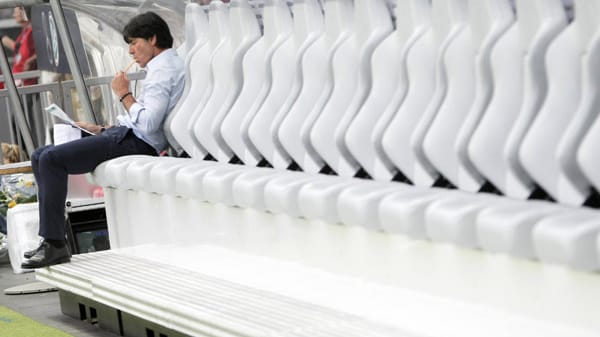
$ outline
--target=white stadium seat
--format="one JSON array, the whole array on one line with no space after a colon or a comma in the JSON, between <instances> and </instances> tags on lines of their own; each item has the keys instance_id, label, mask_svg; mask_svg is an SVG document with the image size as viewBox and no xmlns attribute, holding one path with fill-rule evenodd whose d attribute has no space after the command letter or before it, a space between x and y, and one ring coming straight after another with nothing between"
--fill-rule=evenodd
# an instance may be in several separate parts
<instances>
[{"instance_id":1,"label":"white stadium seat","mask_svg":"<svg viewBox=\"0 0 600 337\"><path fill-rule=\"evenodd\" d=\"M266 2L263 11L263 22L264 28L263 35L248 51L243 61L243 87L238 97L221 124L221 134L228 146L232 149L234 154L244 163L248 165L256 165L263 158L249 138L249 129L251 121L259 110L268 94L272 84L271 67L272 60L275 53L285 41L291 38L293 26L290 10L284 0L274 0Z\"/></svg>"},{"instance_id":2,"label":"white stadium seat","mask_svg":"<svg viewBox=\"0 0 600 337\"><path fill-rule=\"evenodd\" d=\"M324 161L315 150L310 141L310 133L316 120L327 101L333 89L333 77L331 68L334 54L339 47L350 35L352 27L346 17L353 16L353 4L351 0L333 0L324 2L325 15L325 33L318 38L306 51L301 63L301 75L303 79L302 87L297 98L281 123L278 133L278 138L286 151L300 168L306 172L315 173L319 172L325 165Z\"/></svg>"},{"instance_id":3,"label":"white stadium seat","mask_svg":"<svg viewBox=\"0 0 600 337\"><path fill-rule=\"evenodd\" d=\"M197 4L191 3L186 8L186 14L197 29L197 34L193 35L194 41L186 41L188 51L185 57L186 83L182 97L172 112L168 115L164 124L165 133L169 142L177 153L185 151L191 152L193 145L192 135L187 132L187 125L196 103L200 102L203 95L190 94L190 92L194 93L206 91L208 78L204 72L208 63L208 18L202 7Z\"/></svg>"},{"instance_id":4,"label":"white stadium seat","mask_svg":"<svg viewBox=\"0 0 600 337\"><path fill-rule=\"evenodd\" d=\"M191 158L128 156L105 162L94 171L95 181L104 187L111 251L74 256L71 263L38 270L37 277L70 293L74 313L81 303L96 303L168 329L172 332L153 331L154 335L231 336L415 336L448 337L568 336L593 337L600 332L598 286L600 279L600 213L598 209L600 121L597 110L599 60L598 0L575 0L575 19L569 26L563 0L311 0L231 0L229 4L214 0L208 5L210 33L199 31L193 48L186 42L188 79L185 94L165 126ZM189 5L188 17L201 7Z\"/></svg>"},{"instance_id":5,"label":"white stadium seat","mask_svg":"<svg viewBox=\"0 0 600 337\"><path fill-rule=\"evenodd\" d=\"M534 184L523 169L518 157L518 150L527 129L540 107L546 94L546 81L544 61L548 46L566 25L565 13L560 1L528 1L517 1L517 22L500 39L492 52L492 72L494 83L494 91L490 102L469 144L469 155L475 166L498 190L509 196L523 199L529 197L534 188Z\"/></svg>"},{"instance_id":6,"label":"white stadium seat","mask_svg":"<svg viewBox=\"0 0 600 337\"><path fill-rule=\"evenodd\" d=\"M594 47L592 38L597 35L600 26L595 18L600 10L599 4L595 2L581 1L577 4L575 20L550 44L546 58L548 77L548 93L541 109L526 135L520 150L520 159L528 173L545 191L557 201L574 205L581 205L590 193L589 184L576 167L576 157L577 147L584 135L585 128L589 127L590 115L595 115L597 111L592 111L589 98L595 89L590 87L584 79L591 70L583 58L592 55ZM587 123L583 130L580 124Z\"/></svg>"},{"instance_id":7,"label":"white stadium seat","mask_svg":"<svg viewBox=\"0 0 600 337\"><path fill-rule=\"evenodd\" d=\"M292 36L284 41L273 55L269 66L270 70L271 82L268 93L249 125L248 136L263 158L274 167L285 169L291 164L291 159L280 144L277 138L278 128L284 113L279 110L285 109L292 103L288 103L289 99L293 97L292 90L299 91L299 84L297 80L300 73L299 64L302 59L307 48L314 42L316 37L322 32L323 24L323 14L316 0L296 3L292 6L293 22L293 29Z\"/></svg>"},{"instance_id":8,"label":"white stadium seat","mask_svg":"<svg viewBox=\"0 0 600 337\"><path fill-rule=\"evenodd\" d=\"M205 152L201 154L205 156L209 154L218 160L226 162L234 155L224 141L220 131L222 122L238 95L243 84L242 63L243 58L250 46L258 40L261 34L257 19L253 9L246 0L234 0L229 3L229 17L227 22L222 22L222 39L215 48L211 69L213 80L213 88L210 96L203 106L198 107L199 112L195 112L196 118L192 122L193 137Z\"/></svg>"},{"instance_id":9,"label":"white stadium seat","mask_svg":"<svg viewBox=\"0 0 600 337\"><path fill-rule=\"evenodd\" d=\"M347 176L354 176L360 168L357 162L348 150L345 140L348 127L363 103L371 89L371 58L374 50L393 29L389 11L384 0L355 0L354 5L354 15L344 19L351 20L352 28L352 35L341 44L334 54L332 59L333 87L331 94L316 120L310 132L310 138L311 144L333 171L340 175Z\"/></svg>"},{"instance_id":10,"label":"white stadium seat","mask_svg":"<svg viewBox=\"0 0 600 337\"><path fill-rule=\"evenodd\" d=\"M431 6L427 0L420 7L420 18L425 30L410 49L406 58L406 66L407 80L409 85L405 97L394 97L389 107L394 115L392 119L384 129L381 137L382 147L384 152L403 175L414 184L420 186L432 186L438 174L415 150L415 142L418 138L417 126L420 122L423 115L434 94L436 86L436 78L435 67L437 48L434 32L431 26Z\"/></svg>"},{"instance_id":11,"label":"white stadium seat","mask_svg":"<svg viewBox=\"0 0 600 337\"><path fill-rule=\"evenodd\" d=\"M382 139L385 130L394 116L409 89L409 81L407 59L413 47L422 37L430 27L430 5L428 0L400 1L396 6L396 30L379 45L374 52L371 60L372 76L372 87L367 98L349 127L345 138L349 151L370 176L378 180L390 180L398 170L383 149ZM398 132L398 136L405 136Z\"/></svg>"}]
</instances>

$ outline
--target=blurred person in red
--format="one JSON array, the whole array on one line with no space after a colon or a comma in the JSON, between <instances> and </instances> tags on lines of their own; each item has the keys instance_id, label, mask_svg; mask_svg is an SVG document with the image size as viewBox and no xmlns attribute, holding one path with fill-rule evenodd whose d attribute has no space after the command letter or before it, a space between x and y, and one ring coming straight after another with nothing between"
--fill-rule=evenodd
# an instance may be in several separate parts
<instances>
[{"instance_id":1,"label":"blurred person in red","mask_svg":"<svg viewBox=\"0 0 600 337\"><path fill-rule=\"evenodd\" d=\"M23 72L37 70L37 57L34 44L32 25L30 20L31 16L31 7L18 6L13 9L13 16L17 24L21 26L21 31L15 40L6 35L1 38L2 45L7 49L12 51L14 56L13 60L12 71L13 75ZM44 144L45 133L44 130L44 120L40 113L40 109L38 96L34 94L25 95L24 107L26 112L25 116L31 132L32 138L36 147ZM19 87L23 86L34 85L38 83L37 77L25 79L15 79L15 85ZM4 89L4 83L0 83L0 89Z\"/></svg>"},{"instance_id":2,"label":"blurred person in red","mask_svg":"<svg viewBox=\"0 0 600 337\"><path fill-rule=\"evenodd\" d=\"M8 36L2 36L2 43L4 47L12 51L14 55L13 67L12 68L13 74L37 69L37 58L34 45L34 41L32 31L32 26L30 21L31 7L23 7L19 6L14 8L13 13L16 23L20 25L22 28L21 32L15 40L14 40ZM15 81L17 86L37 84L37 78L30 78L32 79L18 80ZM5 86L2 82L2 88Z\"/></svg>"}]
</instances>

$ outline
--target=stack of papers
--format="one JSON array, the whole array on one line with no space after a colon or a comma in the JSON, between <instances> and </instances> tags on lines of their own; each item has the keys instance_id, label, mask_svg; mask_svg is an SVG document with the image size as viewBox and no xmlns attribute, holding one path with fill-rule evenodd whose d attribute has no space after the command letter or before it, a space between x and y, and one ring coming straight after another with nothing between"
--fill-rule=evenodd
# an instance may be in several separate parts
<instances>
[{"instance_id":1,"label":"stack of papers","mask_svg":"<svg viewBox=\"0 0 600 337\"><path fill-rule=\"evenodd\" d=\"M91 135L95 134L78 126L60 107L53 103L54 104L52 104L45 108L46 112L47 112L65 122L66 123Z\"/></svg>"}]
</instances>

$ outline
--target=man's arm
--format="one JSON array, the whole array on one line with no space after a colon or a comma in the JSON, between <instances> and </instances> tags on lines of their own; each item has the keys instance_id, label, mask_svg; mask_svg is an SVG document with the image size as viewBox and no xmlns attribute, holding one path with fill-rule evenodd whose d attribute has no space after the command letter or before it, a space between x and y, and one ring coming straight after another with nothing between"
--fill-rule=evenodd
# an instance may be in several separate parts
<instances>
[{"instance_id":1,"label":"man's arm","mask_svg":"<svg viewBox=\"0 0 600 337\"><path fill-rule=\"evenodd\" d=\"M118 96L120 101L123 105L128 112L131 107L136 101L135 97L132 94L129 89L130 83L126 73L121 70L114 78L111 84L113 92Z\"/></svg>"},{"instance_id":2,"label":"man's arm","mask_svg":"<svg viewBox=\"0 0 600 337\"><path fill-rule=\"evenodd\" d=\"M75 122L76 125L94 134L99 134L105 130L105 129L111 127L109 126L105 126L84 122Z\"/></svg>"}]
</instances>

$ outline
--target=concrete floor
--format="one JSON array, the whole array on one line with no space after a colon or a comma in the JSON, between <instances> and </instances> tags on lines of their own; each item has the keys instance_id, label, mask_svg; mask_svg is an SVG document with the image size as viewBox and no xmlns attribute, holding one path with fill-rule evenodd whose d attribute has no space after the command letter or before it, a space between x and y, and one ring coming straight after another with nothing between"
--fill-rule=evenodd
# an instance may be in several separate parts
<instances>
[{"instance_id":1,"label":"concrete floor","mask_svg":"<svg viewBox=\"0 0 600 337\"><path fill-rule=\"evenodd\" d=\"M34 273L27 273L18 275L13 273L9 263L3 260L0 264L0 304L31 318L41 323L61 330L75 337L116 337L117 335L102 330L97 327L86 322L80 321L61 314L58 292L51 292L23 295L5 295L4 290L12 287L36 281Z\"/></svg>"}]
</instances>

